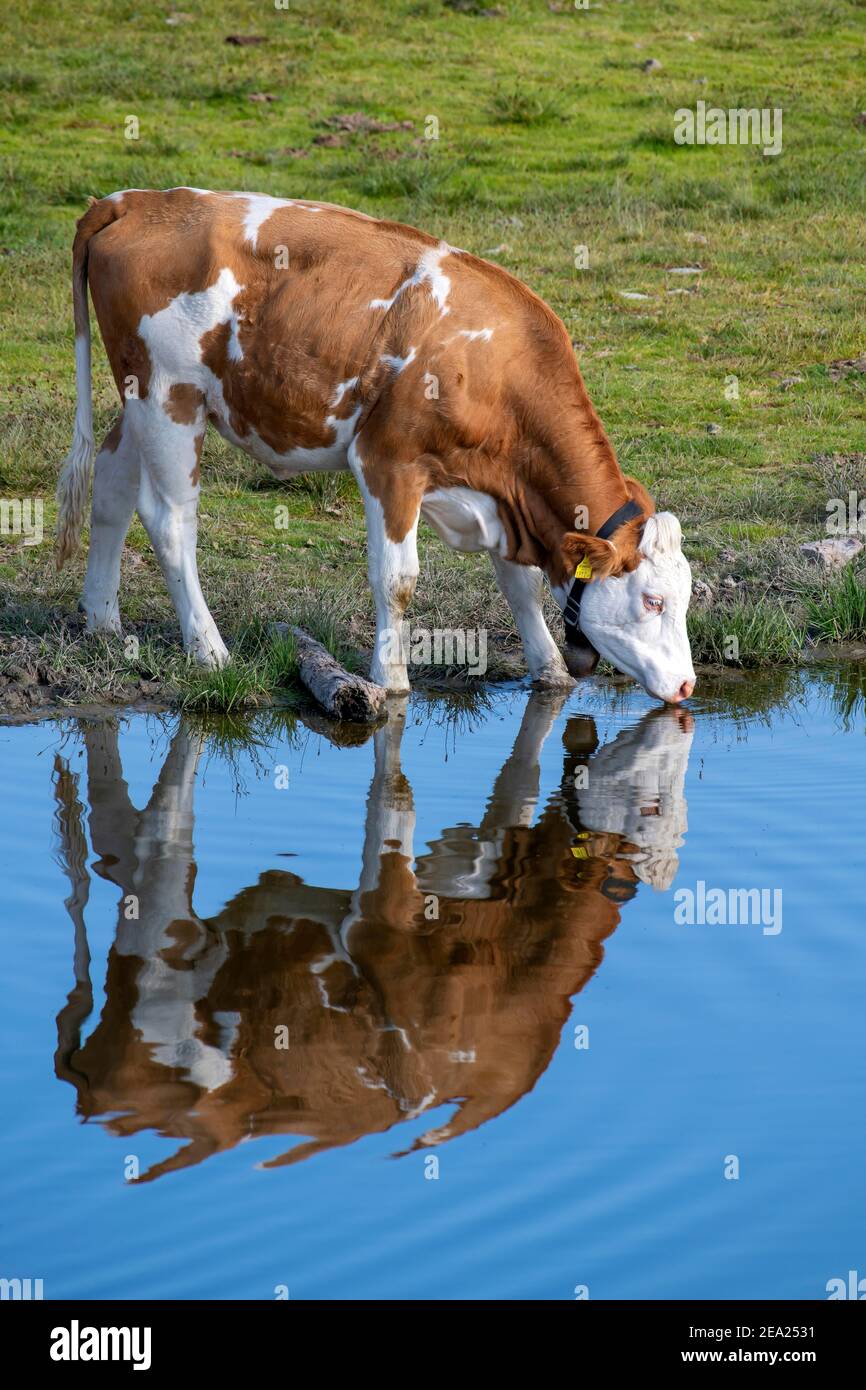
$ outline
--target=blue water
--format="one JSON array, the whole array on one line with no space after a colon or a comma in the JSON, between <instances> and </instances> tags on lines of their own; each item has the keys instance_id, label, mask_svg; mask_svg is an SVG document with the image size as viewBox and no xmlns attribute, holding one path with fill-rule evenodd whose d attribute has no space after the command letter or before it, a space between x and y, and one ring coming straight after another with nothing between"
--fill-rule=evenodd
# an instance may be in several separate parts
<instances>
[{"instance_id":1,"label":"blue water","mask_svg":"<svg viewBox=\"0 0 866 1390\"><path fill-rule=\"evenodd\" d=\"M564 702L504 688L474 711L418 697L376 737L342 748L303 723L253 722L254 741L146 715L1 729L3 842L0 1061L2 1107L0 1276L43 1278L45 1298L254 1298L495 1298L572 1299L580 1285L594 1298L824 1298L828 1279L866 1269L863 843L866 764L861 674L847 684L837 675L723 687L692 702L692 716L654 710L647 698L588 683ZM678 889L767 889L767 911L732 924L677 921Z\"/></svg>"}]
</instances>

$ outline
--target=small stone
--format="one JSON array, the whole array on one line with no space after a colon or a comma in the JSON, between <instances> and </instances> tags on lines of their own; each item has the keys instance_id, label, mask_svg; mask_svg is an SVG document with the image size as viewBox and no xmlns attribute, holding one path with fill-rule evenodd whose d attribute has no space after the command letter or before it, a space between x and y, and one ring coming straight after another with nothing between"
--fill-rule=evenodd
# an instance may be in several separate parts
<instances>
[{"instance_id":1,"label":"small stone","mask_svg":"<svg viewBox=\"0 0 866 1390\"><path fill-rule=\"evenodd\" d=\"M723 428L719 424L711 422L711 423L706 424L706 433L711 436L715 436L721 434Z\"/></svg>"},{"instance_id":2,"label":"small stone","mask_svg":"<svg viewBox=\"0 0 866 1390\"><path fill-rule=\"evenodd\" d=\"M702 605L708 605L712 603L714 599L714 592L711 586L705 581L701 579L694 579L692 587L692 597L695 603Z\"/></svg>"},{"instance_id":3,"label":"small stone","mask_svg":"<svg viewBox=\"0 0 866 1390\"><path fill-rule=\"evenodd\" d=\"M626 291L620 290L618 292L621 297L631 300L647 300L651 297L646 293L634 291Z\"/></svg>"},{"instance_id":4,"label":"small stone","mask_svg":"<svg viewBox=\"0 0 866 1390\"><path fill-rule=\"evenodd\" d=\"M841 359L831 362L828 368L828 377L835 384L853 373L866 374L866 356L854 359Z\"/></svg>"},{"instance_id":5,"label":"small stone","mask_svg":"<svg viewBox=\"0 0 866 1390\"><path fill-rule=\"evenodd\" d=\"M690 266L668 267L666 273L678 275L695 275L703 273L703 267L699 265L694 265Z\"/></svg>"},{"instance_id":6,"label":"small stone","mask_svg":"<svg viewBox=\"0 0 866 1390\"><path fill-rule=\"evenodd\" d=\"M729 575L724 578L723 585L724 587L730 590L738 588L738 581L733 576Z\"/></svg>"},{"instance_id":7,"label":"small stone","mask_svg":"<svg viewBox=\"0 0 866 1390\"><path fill-rule=\"evenodd\" d=\"M854 537L830 537L800 545L799 550L804 559L829 571L839 570L852 561L863 548L863 542Z\"/></svg>"},{"instance_id":8,"label":"small stone","mask_svg":"<svg viewBox=\"0 0 866 1390\"><path fill-rule=\"evenodd\" d=\"M17 665L10 665L7 669L7 673L11 677L21 686L29 687L38 683L38 678L35 672L28 668Z\"/></svg>"},{"instance_id":9,"label":"small stone","mask_svg":"<svg viewBox=\"0 0 866 1390\"><path fill-rule=\"evenodd\" d=\"M657 71L661 69L662 65L660 61L654 58L647 58L641 65L641 70L645 73L649 73Z\"/></svg>"}]
</instances>

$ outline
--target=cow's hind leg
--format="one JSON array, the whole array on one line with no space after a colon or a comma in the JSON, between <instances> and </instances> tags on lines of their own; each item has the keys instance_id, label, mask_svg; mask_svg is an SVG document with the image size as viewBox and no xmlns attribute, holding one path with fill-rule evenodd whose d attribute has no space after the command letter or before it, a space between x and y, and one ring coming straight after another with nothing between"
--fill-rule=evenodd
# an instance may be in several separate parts
<instances>
[{"instance_id":1,"label":"cow's hind leg","mask_svg":"<svg viewBox=\"0 0 866 1390\"><path fill-rule=\"evenodd\" d=\"M221 666L230 658L200 589L196 560L197 512L200 491L199 458L206 425L203 396L188 422L179 423L171 420L162 408L147 402L136 402L135 435L141 454L141 476L137 510L150 538L177 613L186 650L205 666Z\"/></svg>"},{"instance_id":2,"label":"cow's hind leg","mask_svg":"<svg viewBox=\"0 0 866 1390\"><path fill-rule=\"evenodd\" d=\"M409 686L402 626L405 612L413 596L419 571L417 536L422 488L412 480L395 475L390 505L393 514L390 527L382 504L370 491L364 477L363 447L355 440L349 450L349 463L358 483L364 503L367 531L368 573L376 610L376 636L369 678L393 693L406 693ZM399 515L401 539L393 539L395 520Z\"/></svg>"},{"instance_id":3,"label":"cow's hind leg","mask_svg":"<svg viewBox=\"0 0 866 1390\"><path fill-rule=\"evenodd\" d=\"M135 509L139 490L140 468L139 454L122 413L109 433L95 459L93 485L90 538L87 567L80 607L86 613L88 631L121 633L121 626L118 601L121 557L125 538Z\"/></svg>"},{"instance_id":4,"label":"cow's hind leg","mask_svg":"<svg viewBox=\"0 0 866 1390\"><path fill-rule=\"evenodd\" d=\"M563 658L548 629L542 610L543 576L540 569L507 560L494 551L489 551L500 588L510 607L521 637L527 666L532 679L541 686L557 688L574 686L574 682L567 670Z\"/></svg>"}]
</instances>

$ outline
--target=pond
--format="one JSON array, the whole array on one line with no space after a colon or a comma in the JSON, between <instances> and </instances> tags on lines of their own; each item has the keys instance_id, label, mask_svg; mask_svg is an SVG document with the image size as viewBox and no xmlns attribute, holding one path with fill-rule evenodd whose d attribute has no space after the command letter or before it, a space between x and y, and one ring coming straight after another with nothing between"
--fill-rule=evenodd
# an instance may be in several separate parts
<instances>
[{"instance_id":1,"label":"pond","mask_svg":"<svg viewBox=\"0 0 866 1390\"><path fill-rule=\"evenodd\" d=\"M175 717L135 714L3 728L2 1090L4 1120L2 1277L42 1279L45 1298L448 1299L826 1298L827 1281L866 1269L863 839L865 669L854 666L704 684L688 711L658 708L639 692L589 681L567 699L509 686L454 700L415 695L372 735L302 715L263 714L248 724L198 726Z\"/></svg>"}]
</instances>

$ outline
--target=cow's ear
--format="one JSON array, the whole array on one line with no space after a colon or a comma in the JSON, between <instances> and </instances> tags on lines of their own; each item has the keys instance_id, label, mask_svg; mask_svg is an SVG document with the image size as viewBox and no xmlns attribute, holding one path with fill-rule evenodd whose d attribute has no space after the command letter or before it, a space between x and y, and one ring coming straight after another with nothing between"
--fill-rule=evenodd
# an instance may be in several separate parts
<instances>
[{"instance_id":1,"label":"cow's ear","mask_svg":"<svg viewBox=\"0 0 866 1390\"><path fill-rule=\"evenodd\" d=\"M615 549L609 541L581 532L567 532L563 539L562 548L566 561L572 569L588 569L592 573L580 575L589 581L608 577L618 568L619 558Z\"/></svg>"}]
</instances>

